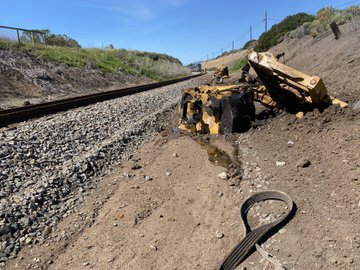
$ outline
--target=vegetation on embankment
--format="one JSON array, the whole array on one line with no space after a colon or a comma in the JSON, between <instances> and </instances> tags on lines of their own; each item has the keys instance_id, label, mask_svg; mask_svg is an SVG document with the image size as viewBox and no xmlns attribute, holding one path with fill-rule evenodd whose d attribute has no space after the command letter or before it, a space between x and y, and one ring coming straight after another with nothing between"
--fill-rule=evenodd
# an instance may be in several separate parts
<instances>
[{"instance_id":1,"label":"vegetation on embankment","mask_svg":"<svg viewBox=\"0 0 360 270\"><path fill-rule=\"evenodd\" d=\"M233 60L235 61L229 63L229 69L230 73L233 73L238 71L246 64L247 60L244 58L240 58L236 60Z\"/></svg>"},{"instance_id":2,"label":"vegetation on embankment","mask_svg":"<svg viewBox=\"0 0 360 270\"><path fill-rule=\"evenodd\" d=\"M339 25L354 21L360 21L360 6L352 6L342 10L331 7L326 7L319 10L315 15L311 15L304 13L300 13L286 17L279 23L272 26L269 31L263 33L258 40L251 40L245 43L241 49L224 52L223 54L214 59L205 62L203 65L207 67L208 69L215 68L218 63L228 65L231 72L236 72L241 68L241 64L246 62L243 60L246 50L253 49L257 51L266 51L286 39L293 38L300 38L306 35L310 35L314 37L325 31L330 30L330 23L334 21Z\"/></svg>"},{"instance_id":3,"label":"vegetation on embankment","mask_svg":"<svg viewBox=\"0 0 360 270\"><path fill-rule=\"evenodd\" d=\"M325 30L330 30L330 23L334 21L339 25L342 25L349 22L356 21L360 21L360 6L352 6L342 10L336 9L332 7L327 7L319 10L314 18L311 22L307 22L303 24L294 30L288 33L284 38L299 38L308 35L315 37L322 32L327 31Z\"/></svg>"},{"instance_id":4,"label":"vegetation on embankment","mask_svg":"<svg viewBox=\"0 0 360 270\"><path fill-rule=\"evenodd\" d=\"M187 75L189 72L181 63L178 59L164 54L125 50L126 49L100 49L92 48L86 49L75 46L53 46L38 44L33 45L28 43L19 44L6 38L0 39L0 50L14 50L36 58L40 59L83 69L88 68L98 69L104 72L110 73L115 72L122 72L138 76L143 76L155 80L163 80L170 79Z\"/></svg>"},{"instance_id":5,"label":"vegetation on embankment","mask_svg":"<svg viewBox=\"0 0 360 270\"><path fill-rule=\"evenodd\" d=\"M304 13L299 13L294 15L286 17L285 19L278 24L272 26L269 31L263 33L259 38L255 47L255 51L266 51L272 47L276 45L283 40L287 33L297 28L306 22L310 22L314 20L314 16Z\"/></svg>"}]
</instances>

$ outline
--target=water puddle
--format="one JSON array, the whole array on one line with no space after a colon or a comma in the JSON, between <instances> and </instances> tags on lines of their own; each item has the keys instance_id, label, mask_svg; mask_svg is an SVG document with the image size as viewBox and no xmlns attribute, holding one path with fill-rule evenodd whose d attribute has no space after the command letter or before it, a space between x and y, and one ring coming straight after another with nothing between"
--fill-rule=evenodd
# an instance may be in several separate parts
<instances>
[{"instance_id":1,"label":"water puddle","mask_svg":"<svg viewBox=\"0 0 360 270\"><path fill-rule=\"evenodd\" d=\"M192 136L192 139L197 143L204 149L207 151L209 161L214 164L222 167L226 169L232 169L240 167L241 163L238 161L237 156L237 150L235 146L234 148L232 156L231 156L225 151L212 144L208 138L203 138Z\"/></svg>"}]
</instances>

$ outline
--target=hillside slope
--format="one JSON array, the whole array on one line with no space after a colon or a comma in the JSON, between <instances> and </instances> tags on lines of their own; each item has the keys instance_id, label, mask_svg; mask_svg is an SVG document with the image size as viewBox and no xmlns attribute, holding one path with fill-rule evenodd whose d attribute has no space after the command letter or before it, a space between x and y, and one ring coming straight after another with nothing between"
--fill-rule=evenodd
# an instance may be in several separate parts
<instances>
[{"instance_id":1,"label":"hillside slope","mask_svg":"<svg viewBox=\"0 0 360 270\"><path fill-rule=\"evenodd\" d=\"M343 99L353 102L360 98L360 21L352 23L349 23L340 27L343 34L339 40L335 40L333 33L330 31L326 31L314 38L310 36L305 36L301 38L288 39L269 50L275 54L285 51L285 56L286 64L310 75L315 75L319 76L323 79L328 90L333 95L338 96Z\"/></svg>"}]
</instances>

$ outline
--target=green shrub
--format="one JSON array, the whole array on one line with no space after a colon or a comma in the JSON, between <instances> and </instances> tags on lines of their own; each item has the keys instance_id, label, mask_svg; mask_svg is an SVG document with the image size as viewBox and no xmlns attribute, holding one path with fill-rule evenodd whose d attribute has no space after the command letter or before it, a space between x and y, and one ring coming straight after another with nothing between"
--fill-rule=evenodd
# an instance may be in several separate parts
<instances>
[{"instance_id":1,"label":"green shrub","mask_svg":"<svg viewBox=\"0 0 360 270\"><path fill-rule=\"evenodd\" d=\"M170 79L190 74L189 70L183 66L179 60L173 57L163 54L148 52L134 51L130 51L123 49L98 49L94 48L90 49L85 49L74 47L52 46L46 46L39 44L22 44L4 39L0 39L0 49L7 50L11 49L40 59L49 60L56 63L65 64L71 67L83 68L95 68L107 72L122 72L139 76L144 76L156 80L163 80Z\"/></svg>"},{"instance_id":2,"label":"green shrub","mask_svg":"<svg viewBox=\"0 0 360 270\"><path fill-rule=\"evenodd\" d=\"M291 38L299 38L306 35L310 35L314 37L318 35L318 34L322 32L330 29L330 23L333 21L337 22L338 26L344 24L348 22L360 20L360 6L352 6L343 10L338 10L332 7L328 7L320 9L317 13L315 19L311 22L307 22L303 24L303 25L292 31L287 35Z\"/></svg>"},{"instance_id":3,"label":"green shrub","mask_svg":"<svg viewBox=\"0 0 360 270\"><path fill-rule=\"evenodd\" d=\"M249 48L254 45L256 45L254 44L258 41L254 40L250 40L246 42L243 46L242 50L248 49Z\"/></svg>"},{"instance_id":4,"label":"green shrub","mask_svg":"<svg viewBox=\"0 0 360 270\"><path fill-rule=\"evenodd\" d=\"M255 48L256 51L266 51L271 47L276 45L283 40L287 33L297 28L302 25L306 22L310 22L314 20L314 16L304 13L298 13L298 14L286 17L283 21L278 24L273 25L269 31L263 33L259 38Z\"/></svg>"},{"instance_id":5,"label":"green shrub","mask_svg":"<svg viewBox=\"0 0 360 270\"><path fill-rule=\"evenodd\" d=\"M331 7L326 7L319 10L316 15L316 20L319 20L321 24L329 24L333 21L336 14L336 12L335 8Z\"/></svg>"},{"instance_id":6,"label":"green shrub","mask_svg":"<svg viewBox=\"0 0 360 270\"><path fill-rule=\"evenodd\" d=\"M239 71L247 62L248 61L244 58L240 58L234 61L229 64L229 69L231 73Z\"/></svg>"}]
</instances>

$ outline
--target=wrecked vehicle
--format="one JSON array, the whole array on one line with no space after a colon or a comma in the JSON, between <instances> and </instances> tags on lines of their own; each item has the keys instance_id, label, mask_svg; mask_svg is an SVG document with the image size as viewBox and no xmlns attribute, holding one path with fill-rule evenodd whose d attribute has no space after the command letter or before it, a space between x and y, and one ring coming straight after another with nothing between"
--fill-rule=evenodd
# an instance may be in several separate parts
<instances>
[{"instance_id":1,"label":"wrecked vehicle","mask_svg":"<svg viewBox=\"0 0 360 270\"><path fill-rule=\"evenodd\" d=\"M197 132L216 134L223 133L242 132L248 130L255 119L255 101L272 110L280 108L294 114L301 119L305 112L315 109L323 110L330 105L340 105L342 108L347 107L347 103L328 95L327 90L321 78L317 76L310 76L286 65L278 61L278 59L268 52L263 53L251 52L248 56L248 61L241 71L241 77L238 84L217 86L210 86L206 85L185 90L182 96L180 104L180 118L179 129ZM256 73L257 77L250 75L250 68Z\"/></svg>"},{"instance_id":2,"label":"wrecked vehicle","mask_svg":"<svg viewBox=\"0 0 360 270\"><path fill-rule=\"evenodd\" d=\"M229 70L227 66L223 65L220 65L215 71L213 75L212 83L213 81L216 84L221 84L223 83L225 79L229 78Z\"/></svg>"}]
</instances>

